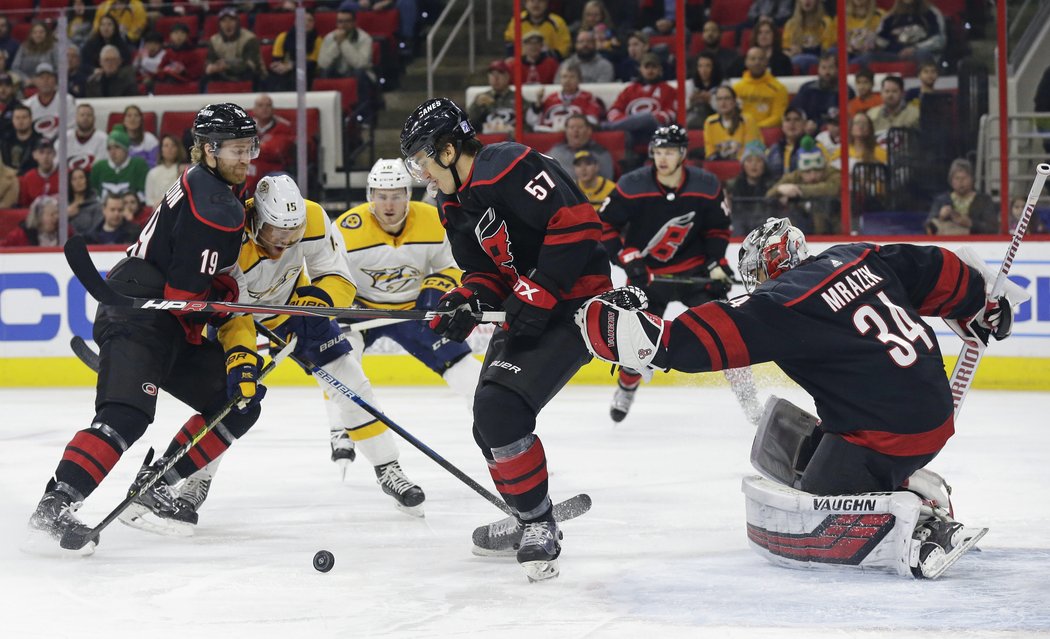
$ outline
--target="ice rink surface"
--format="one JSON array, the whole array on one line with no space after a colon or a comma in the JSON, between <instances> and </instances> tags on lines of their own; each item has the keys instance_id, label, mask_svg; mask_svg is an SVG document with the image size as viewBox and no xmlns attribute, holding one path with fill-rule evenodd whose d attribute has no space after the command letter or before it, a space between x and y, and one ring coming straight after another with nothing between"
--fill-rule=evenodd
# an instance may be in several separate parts
<instances>
[{"instance_id":1,"label":"ice rink surface","mask_svg":"<svg viewBox=\"0 0 1050 639\"><path fill-rule=\"evenodd\" d=\"M548 453L552 493L557 500L587 491L595 503L589 514L565 524L560 578L529 585L514 560L477 558L470 553L473 527L501 518L501 513L405 442L401 465L427 492L425 520L400 514L377 488L371 467L360 455L343 483L328 456L327 429L318 389L271 388L259 424L226 456L194 538L167 539L115 524L105 531L92 558L38 558L18 552L27 520L68 439L92 417L92 390L1 390L5 418L0 431L0 615L0 635L7 638L228 637L274 638L367 637L530 637L949 638L1050 636L1050 428L1047 423L1048 394L977 391L970 394L955 436L931 466L953 485L956 515L964 523L991 527L983 542L937 582L922 582L881 573L797 571L774 567L748 548L740 478L753 473L747 460L753 433L727 387L643 388L628 419L616 426L607 418L611 387L568 387L541 415L538 431ZM491 484L470 433L470 416L462 401L443 388L377 388L382 406L393 419L486 486ZM155 423L81 509L81 517L92 526L120 500L149 445L163 448L189 411L165 396ZM312 555L327 548L337 557L333 571L323 575L311 568ZM763 388L788 398L811 410L811 405L797 389Z\"/></svg>"}]
</instances>

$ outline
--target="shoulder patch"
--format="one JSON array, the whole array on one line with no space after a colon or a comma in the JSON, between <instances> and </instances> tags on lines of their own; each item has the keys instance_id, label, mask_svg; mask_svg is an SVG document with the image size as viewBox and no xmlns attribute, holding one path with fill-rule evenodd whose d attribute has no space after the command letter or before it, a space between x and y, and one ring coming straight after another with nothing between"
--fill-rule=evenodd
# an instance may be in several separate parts
<instances>
[{"instance_id":1,"label":"shoulder patch","mask_svg":"<svg viewBox=\"0 0 1050 639\"><path fill-rule=\"evenodd\" d=\"M340 227L352 230L362 227L362 219L360 215L356 213L349 213L341 218Z\"/></svg>"}]
</instances>

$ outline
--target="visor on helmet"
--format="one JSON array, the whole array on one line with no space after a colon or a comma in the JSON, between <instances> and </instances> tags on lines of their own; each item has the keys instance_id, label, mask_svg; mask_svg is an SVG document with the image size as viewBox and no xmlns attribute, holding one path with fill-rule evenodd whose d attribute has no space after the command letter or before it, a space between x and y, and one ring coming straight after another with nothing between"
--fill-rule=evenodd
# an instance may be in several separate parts
<instances>
[{"instance_id":1,"label":"visor on helmet","mask_svg":"<svg viewBox=\"0 0 1050 639\"><path fill-rule=\"evenodd\" d=\"M260 228L256 230L254 240L269 255L278 255L285 250L289 249L302 240L305 232L305 222L299 226L291 228L279 228L264 222Z\"/></svg>"},{"instance_id":2,"label":"visor on helmet","mask_svg":"<svg viewBox=\"0 0 1050 639\"><path fill-rule=\"evenodd\" d=\"M233 162L238 161L253 160L259 157L260 149L260 144L258 136L248 138L240 138L225 140L205 140L205 143L210 146L215 157L227 161Z\"/></svg>"}]
</instances>

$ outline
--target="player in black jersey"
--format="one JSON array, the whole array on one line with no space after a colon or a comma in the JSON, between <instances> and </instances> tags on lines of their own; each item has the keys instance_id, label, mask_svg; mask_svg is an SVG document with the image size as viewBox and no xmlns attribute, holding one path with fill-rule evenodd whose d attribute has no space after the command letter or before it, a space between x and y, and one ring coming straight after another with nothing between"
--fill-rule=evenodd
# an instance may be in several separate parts
<instances>
[{"instance_id":1,"label":"player in black jersey","mask_svg":"<svg viewBox=\"0 0 1050 639\"><path fill-rule=\"evenodd\" d=\"M195 471L220 454L256 422L265 388L255 385L261 359L255 352L255 327L250 316L226 318L218 328L219 342L202 340L202 329L211 316L99 305L92 335L101 349L94 417L89 427L76 433L68 445L29 524L32 534L57 542L67 529L87 530L73 514L154 419L158 390L163 389L203 414L214 413L236 392L246 400L179 461L169 474L123 514L141 520L155 514L158 526L178 526L193 513L175 500L169 485ZM237 285L229 273L236 267L246 215L240 198L250 162L259 154L254 120L237 104L211 104L198 112L193 125L193 163L171 187L127 255L108 274L109 284L126 295L187 300L237 299ZM197 434L204 421L198 413L179 431L168 452ZM80 552L92 553L98 539Z\"/></svg>"},{"instance_id":2,"label":"player in black jersey","mask_svg":"<svg viewBox=\"0 0 1050 639\"><path fill-rule=\"evenodd\" d=\"M677 124L658 128L650 141L649 153L654 165L640 168L623 175L599 211L603 224L602 240L611 259L626 272L629 284L643 289L648 296L650 313L662 316L671 301L680 301L688 307L717 299L725 299L731 285L732 273L725 258L730 232L730 210L717 177L701 169L684 165L688 143L686 131ZM619 422L627 415L642 378L637 371L621 368L610 412L612 419ZM654 275L711 278L709 284L677 283L654 280ZM753 387L748 370L732 375L748 375L743 382ZM748 399L757 406L752 391Z\"/></svg>"},{"instance_id":3,"label":"player in black jersey","mask_svg":"<svg viewBox=\"0 0 1050 639\"><path fill-rule=\"evenodd\" d=\"M558 575L559 533L551 511L544 449L534 432L537 413L590 357L572 322L573 313L586 298L611 288L609 263L600 242L601 224L593 208L560 164L518 143L500 143L482 147L465 113L453 101L444 98L426 101L409 117L401 134L401 148L410 172L437 188L437 204L457 263L465 272L461 285L442 297L436 309L443 312L430 326L452 341L463 341L476 325L471 312L501 308L507 312L506 326L492 337L474 402L474 436L486 459L496 487L517 516L523 531L517 557L531 580L544 579Z\"/></svg>"}]
</instances>

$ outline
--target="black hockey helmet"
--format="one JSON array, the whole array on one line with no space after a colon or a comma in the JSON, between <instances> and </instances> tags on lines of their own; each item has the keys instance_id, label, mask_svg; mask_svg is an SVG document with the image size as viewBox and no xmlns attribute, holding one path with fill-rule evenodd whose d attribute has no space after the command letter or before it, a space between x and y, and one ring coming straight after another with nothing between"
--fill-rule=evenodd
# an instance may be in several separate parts
<instances>
[{"instance_id":1,"label":"black hockey helmet","mask_svg":"<svg viewBox=\"0 0 1050 639\"><path fill-rule=\"evenodd\" d=\"M466 114L456 103L447 98L437 98L428 100L419 106L406 120L401 133L400 140L402 155L407 159L424 149L428 157L435 153L437 141L441 136L450 135L455 142L458 150L458 143L475 137L475 131Z\"/></svg>"},{"instance_id":2,"label":"black hockey helmet","mask_svg":"<svg viewBox=\"0 0 1050 639\"><path fill-rule=\"evenodd\" d=\"M654 148L679 148L684 159L688 146L688 136L686 130L677 124L673 124L657 128L652 137L649 146L649 154L652 158Z\"/></svg>"},{"instance_id":3,"label":"black hockey helmet","mask_svg":"<svg viewBox=\"0 0 1050 639\"><path fill-rule=\"evenodd\" d=\"M253 138L257 136L257 129L254 119L241 107L232 103L219 103L207 105L199 111L194 120L192 132L195 140L216 141L247 138Z\"/></svg>"}]
</instances>

